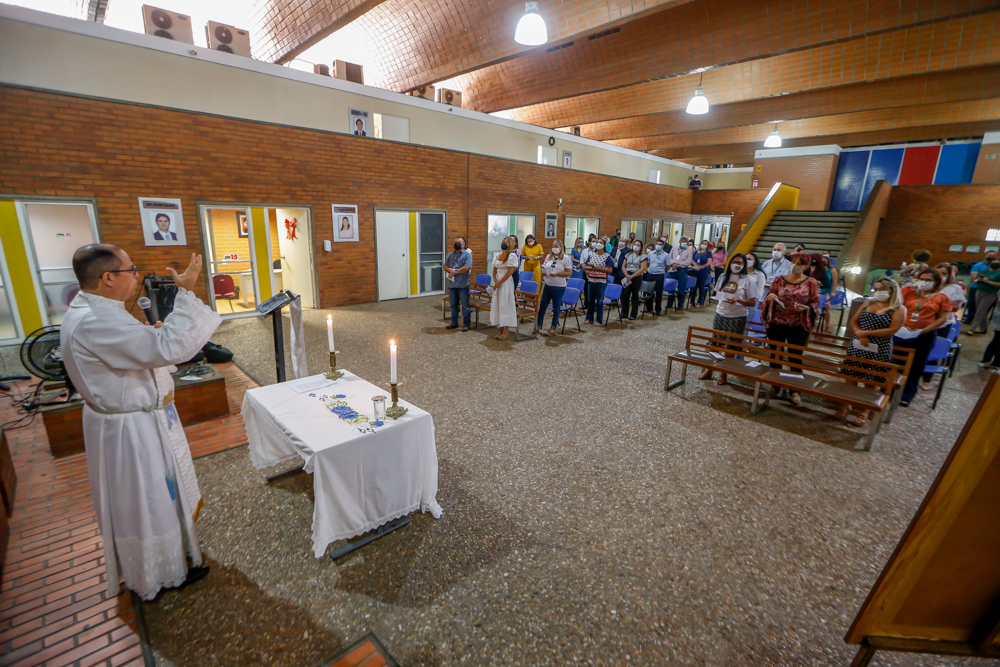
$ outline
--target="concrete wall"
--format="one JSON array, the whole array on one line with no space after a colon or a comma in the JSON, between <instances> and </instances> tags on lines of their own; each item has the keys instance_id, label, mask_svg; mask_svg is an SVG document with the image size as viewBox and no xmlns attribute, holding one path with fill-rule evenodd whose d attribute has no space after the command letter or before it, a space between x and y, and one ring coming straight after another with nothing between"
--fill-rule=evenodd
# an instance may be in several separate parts
<instances>
[{"instance_id":1,"label":"concrete wall","mask_svg":"<svg viewBox=\"0 0 1000 667\"><path fill-rule=\"evenodd\" d=\"M759 188L768 189L775 183L781 182L796 186L800 188L799 210L828 210L831 198L838 165L838 155L834 154L816 155L760 157L755 159L753 176L759 177ZM768 153L773 151L760 151L757 153Z\"/></svg>"}]
</instances>

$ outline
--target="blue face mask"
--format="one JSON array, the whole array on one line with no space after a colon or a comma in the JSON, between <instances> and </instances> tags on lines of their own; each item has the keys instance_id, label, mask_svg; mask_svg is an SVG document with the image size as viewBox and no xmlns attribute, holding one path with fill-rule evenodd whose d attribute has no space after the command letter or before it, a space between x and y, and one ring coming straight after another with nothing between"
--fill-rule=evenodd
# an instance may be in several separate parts
<instances>
[{"instance_id":1,"label":"blue face mask","mask_svg":"<svg viewBox=\"0 0 1000 667\"><path fill-rule=\"evenodd\" d=\"M688 245L688 244L683 242L679 244L681 249L686 249Z\"/></svg>"}]
</instances>

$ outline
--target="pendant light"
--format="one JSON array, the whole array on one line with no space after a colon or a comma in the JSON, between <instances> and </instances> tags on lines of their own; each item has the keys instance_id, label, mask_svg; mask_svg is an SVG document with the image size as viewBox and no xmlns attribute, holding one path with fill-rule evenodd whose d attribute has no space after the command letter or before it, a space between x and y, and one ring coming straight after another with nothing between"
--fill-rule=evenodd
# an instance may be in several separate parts
<instances>
[{"instance_id":1,"label":"pendant light","mask_svg":"<svg viewBox=\"0 0 1000 667\"><path fill-rule=\"evenodd\" d=\"M526 2L526 11L525 15L521 17L516 28L514 39L517 43L528 46L537 46L547 43L547 29L544 20L538 13L538 2Z\"/></svg>"},{"instance_id":2,"label":"pendant light","mask_svg":"<svg viewBox=\"0 0 1000 667\"><path fill-rule=\"evenodd\" d=\"M703 92L702 86L703 71L699 78L699 84L694 96L692 97L687 106L686 111L688 114L697 115L707 114L709 110L709 103Z\"/></svg>"},{"instance_id":3,"label":"pendant light","mask_svg":"<svg viewBox=\"0 0 1000 667\"><path fill-rule=\"evenodd\" d=\"M775 128L771 135L767 137L764 143L764 148L780 148L782 144L782 141L777 128L777 122Z\"/></svg>"}]
</instances>

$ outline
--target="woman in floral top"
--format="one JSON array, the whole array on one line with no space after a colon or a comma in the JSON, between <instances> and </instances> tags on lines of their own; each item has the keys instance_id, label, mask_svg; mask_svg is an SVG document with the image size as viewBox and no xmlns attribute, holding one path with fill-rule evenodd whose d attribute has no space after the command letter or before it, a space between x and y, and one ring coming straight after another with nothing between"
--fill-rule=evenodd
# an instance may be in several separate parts
<instances>
[{"instance_id":1,"label":"woman in floral top","mask_svg":"<svg viewBox=\"0 0 1000 667\"><path fill-rule=\"evenodd\" d=\"M775 278L761 308L761 317L766 329L768 340L802 346L807 346L809 337L819 302L819 286L817 281L808 275L807 268L811 262L809 256L803 253L795 253L789 258L792 264L790 274ZM792 391L789 398L793 405L797 405L802 401L799 392ZM772 368L780 369L782 365L780 358L776 357L775 361L770 364ZM800 371L798 367L790 364L792 371Z\"/></svg>"}]
</instances>

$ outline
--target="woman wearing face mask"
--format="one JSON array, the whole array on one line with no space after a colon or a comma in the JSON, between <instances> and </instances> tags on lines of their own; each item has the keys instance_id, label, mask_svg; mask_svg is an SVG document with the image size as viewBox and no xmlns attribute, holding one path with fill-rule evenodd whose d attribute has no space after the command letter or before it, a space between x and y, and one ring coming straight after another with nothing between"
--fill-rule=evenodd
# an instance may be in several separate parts
<instances>
[{"instance_id":1,"label":"woman wearing face mask","mask_svg":"<svg viewBox=\"0 0 1000 667\"><path fill-rule=\"evenodd\" d=\"M987 319L990 310L997 302L1000 289L1000 261L995 256L988 269L976 275L976 313L970 325L970 329L966 334L971 335L986 333Z\"/></svg>"},{"instance_id":2,"label":"woman wearing face mask","mask_svg":"<svg viewBox=\"0 0 1000 667\"><path fill-rule=\"evenodd\" d=\"M584 265L584 271L588 278L587 286L587 309L586 322L598 327L603 324L604 302L604 295L608 284L607 277L612 271L613 263L611 257L607 252L602 241L596 239L592 242L590 252L586 257Z\"/></svg>"},{"instance_id":3,"label":"woman wearing face mask","mask_svg":"<svg viewBox=\"0 0 1000 667\"><path fill-rule=\"evenodd\" d=\"M746 253L747 275L753 278L757 283L758 295L762 296L766 295L767 291L765 287L767 279L764 273L760 269L760 262L757 256L753 253Z\"/></svg>"},{"instance_id":4,"label":"woman wearing face mask","mask_svg":"<svg viewBox=\"0 0 1000 667\"><path fill-rule=\"evenodd\" d=\"M939 328L936 333L938 337L947 337L954 322L958 319L957 315L965 303L964 285L957 278L957 274L953 272L953 265L947 262L941 262L933 269L941 275L942 281L939 291L951 301L952 310L945 325ZM923 391L932 389L933 374L924 373L920 387Z\"/></svg>"},{"instance_id":5,"label":"woman wearing face mask","mask_svg":"<svg viewBox=\"0 0 1000 667\"><path fill-rule=\"evenodd\" d=\"M747 274L746 256L738 252L731 259L728 271L721 276L715 285L715 292L718 299L718 303L712 328L717 331L729 332L743 338L749 307L754 306L758 297L756 280ZM714 372L709 368L704 370L698 378L702 379L710 379ZM727 374L722 372L717 382L720 386L726 384ZM713 337L724 341L737 339L716 333ZM732 344L729 348L739 353L743 349Z\"/></svg>"},{"instance_id":6,"label":"woman wearing face mask","mask_svg":"<svg viewBox=\"0 0 1000 667\"><path fill-rule=\"evenodd\" d=\"M635 320L638 315L640 300L640 289L644 274L648 267L648 255L642 251L641 242L635 241L625 259L623 266L623 276L622 309L628 309L628 320Z\"/></svg>"},{"instance_id":7,"label":"woman wearing face mask","mask_svg":"<svg viewBox=\"0 0 1000 667\"><path fill-rule=\"evenodd\" d=\"M495 337L499 340L507 340L510 326L517 326L517 321L513 279L519 265L519 259L508 238L501 245L501 252L493 263L493 290L490 312L490 325L500 327L500 333Z\"/></svg>"},{"instance_id":8,"label":"woman wearing face mask","mask_svg":"<svg viewBox=\"0 0 1000 667\"><path fill-rule=\"evenodd\" d=\"M708 291L708 285L712 276L712 254L709 248L709 242L702 241L692 257L692 270L688 275L694 275L697 279L697 288L698 300L697 304L691 304L699 307L704 306Z\"/></svg>"},{"instance_id":9,"label":"woman wearing face mask","mask_svg":"<svg viewBox=\"0 0 1000 667\"><path fill-rule=\"evenodd\" d=\"M540 259L545 254L541 244L538 244L534 236L530 234L525 238L525 245L522 253L524 260L524 266L523 270L533 272L535 283L541 283L541 278Z\"/></svg>"},{"instance_id":10,"label":"woman wearing face mask","mask_svg":"<svg viewBox=\"0 0 1000 667\"><path fill-rule=\"evenodd\" d=\"M544 258L541 268L544 283L535 324L535 331L539 331L544 325L544 319L546 311L551 302L553 310L553 315L551 326L546 335L554 335L559 323L560 310L567 283L567 278L571 276L573 268L573 258L564 254L561 242L555 240L552 245L551 253Z\"/></svg>"},{"instance_id":11,"label":"woman wearing face mask","mask_svg":"<svg viewBox=\"0 0 1000 667\"><path fill-rule=\"evenodd\" d=\"M726 272L726 262L728 255L725 248L721 242L714 248L712 255L712 265L714 276L714 280L717 281Z\"/></svg>"},{"instance_id":12,"label":"woman wearing face mask","mask_svg":"<svg viewBox=\"0 0 1000 667\"><path fill-rule=\"evenodd\" d=\"M807 255L798 253L790 255L791 270L789 274L775 278L761 308L761 317L766 329L768 340L787 343L800 346L807 346L819 300L819 287L817 281L806 274L811 258ZM799 392L791 391L789 399L794 406L800 404L801 398ZM771 368L780 369L782 365L780 358L770 364ZM793 372L801 370L790 360L789 365ZM779 390L773 387L772 392L776 396Z\"/></svg>"},{"instance_id":13,"label":"woman wearing face mask","mask_svg":"<svg viewBox=\"0 0 1000 667\"><path fill-rule=\"evenodd\" d=\"M901 398L900 406L908 406L916 394L930 352L934 346L937 336L936 330L947 324L952 307L950 299L939 291L942 280L940 273L932 269L927 269L917 275L915 285L902 288L902 301L907 311L904 324L895 335L893 343L896 348L912 348L914 352L913 362Z\"/></svg>"},{"instance_id":14,"label":"woman wearing face mask","mask_svg":"<svg viewBox=\"0 0 1000 667\"><path fill-rule=\"evenodd\" d=\"M577 238L575 242L574 247L571 253L571 257L573 262L573 266L575 270L581 270L581 261L584 248L584 240L581 238Z\"/></svg>"},{"instance_id":15,"label":"woman wearing face mask","mask_svg":"<svg viewBox=\"0 0 1000 667\"><path fill-rule=\"evenodd\" d=\"M875 282L872 288L874 299L856 312L848 325L853 334L853 338L847 349L847 355L853 358L891 363L893 351L893 335L903 326L906 315L905 308L901 308L902 303L898 284L890 279L884 278ZM867 370L885 371L885 367L875 366L858 361L847 360L841 370L843 374L871 381L881 381L885 379L862 371ZM850 405L844 403L836 415L836 419L847 420L857 426L865 425L869 415L869 410L860 411L853 421L849 421Z\"/></svg>"}]
</instances>

